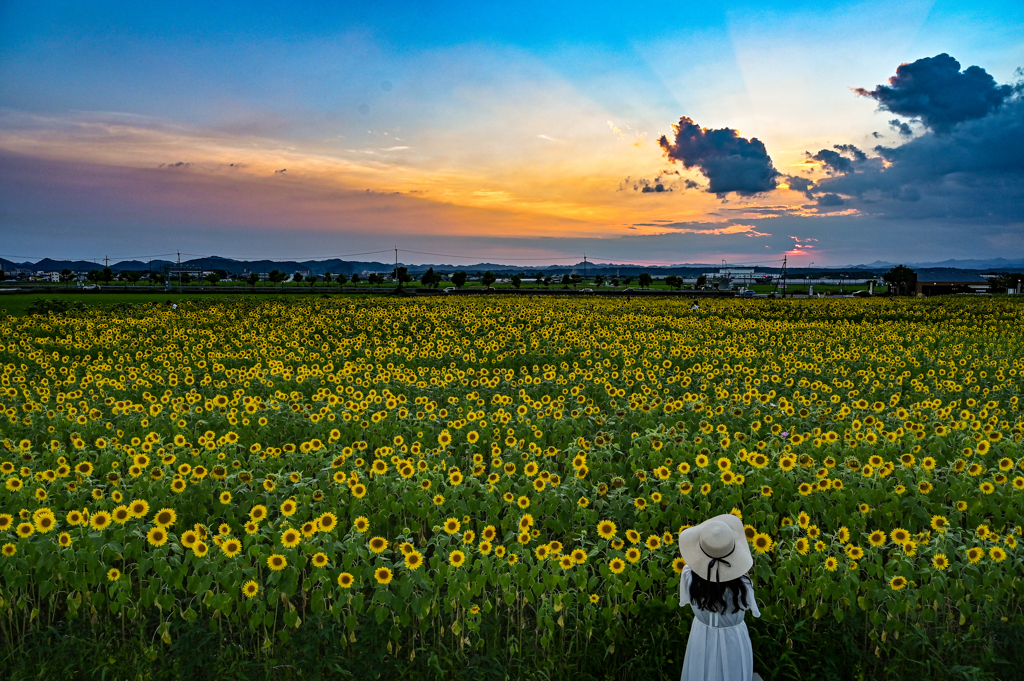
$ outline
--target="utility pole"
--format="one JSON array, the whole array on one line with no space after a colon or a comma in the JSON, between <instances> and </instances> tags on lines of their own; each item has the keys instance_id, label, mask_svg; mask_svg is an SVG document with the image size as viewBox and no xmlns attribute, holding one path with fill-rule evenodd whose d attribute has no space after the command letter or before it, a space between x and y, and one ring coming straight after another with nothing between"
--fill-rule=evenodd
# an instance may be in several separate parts
<instances>
[{"instance_id":1,"label":"utility pole","mask_svg":"<svg viewBox=\"0 0 1024 681\"><path fill-rule=\"evenodd\" d=\"M587 280L587 259L585 253L584 256L584 284Z\"/></svg>"},{"instance_id":2,"label":"utility pole","mask_svg":"<svg viewBox=\"0 0 1024 681\"><path fill-rule=\"evenodd\" d=\"M395 250L395 264L394 277L400 287L401 281L399 280L398 265L398 250L396 245Z\"/></svg>"},{"instance_id":3,"label":"utility pole","mask_svg":"<svg viewBox=\"0 0 1024 681\"><path fill-rule=\"evenodd\" d=\"M105 261L105 268L108 268L109 266L109 257L107 256L106 255L104 259Z\"/></svg>"},{"instance_id":4,"label":"utility pole","mask_svg":"<svg viewBox=\"0 0 1024 681\"><path fill-rule=\"evenodd\" d=\"M180 250L177 253L177 265L179 285L179 294L183 293L182 292L181 273Z\"/></svg>"},{"instance_id":5,"label":"utility pole","mask_svg":"<svg viewBox=\"0 0 1024 681\"><path fill-rule=\"evenodd\" d=\"M789 256L784 256L783 264L780 272L776 287L776 291L778 291L781 283L781 287L784 297L786 289L787 263L787 257Z\"/></svg>"}]
</instances>

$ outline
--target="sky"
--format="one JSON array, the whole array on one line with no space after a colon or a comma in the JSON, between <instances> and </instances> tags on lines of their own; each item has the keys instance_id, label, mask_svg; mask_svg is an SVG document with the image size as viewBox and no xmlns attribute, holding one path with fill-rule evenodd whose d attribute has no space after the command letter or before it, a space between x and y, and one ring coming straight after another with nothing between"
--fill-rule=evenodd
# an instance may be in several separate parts
<instances>
[{"instance_id":1,"label":"sky","mask_svg":"<svg viewBox=\"0 0 1024 681\"><path fill-rule=\"evenodd\" d=\"M1024 4L1017 0L868 2L708 3L698 6L563 2L475 3L58 2L0 1L0 256L17 261L43 258L140 259L177 253L238 258L390 260L397 246L402 262L545 264L579 262L775 264L784 257L794 266L1024 256Z\"/></svg>"}]
</instances>

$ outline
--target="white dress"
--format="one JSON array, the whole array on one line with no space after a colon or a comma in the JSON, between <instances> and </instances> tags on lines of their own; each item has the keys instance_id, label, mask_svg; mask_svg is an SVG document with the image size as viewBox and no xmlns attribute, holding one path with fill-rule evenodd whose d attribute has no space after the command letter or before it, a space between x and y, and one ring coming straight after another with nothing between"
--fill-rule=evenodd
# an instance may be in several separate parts
<instances>
[{"instance_id":1,"label":"white dress","mask_svg":"<svg viewBox=\"0 0 1024 681\"><path fill-rule=\"evenodd\" d=\"M690 605L695 614L687 643L681 681L750 681L753 677L753 658L751 642L744 618L746 609L733 613L734 604L731 592L726 591L727 612L723 614L702 610L691 602L689 594L692 572L690 566L684 566L680 582L680 606ZM749 609L755 617L760 617L751 583L748 578L745 582L747 591L746 598Z\"/></svg>"}]
</instances>

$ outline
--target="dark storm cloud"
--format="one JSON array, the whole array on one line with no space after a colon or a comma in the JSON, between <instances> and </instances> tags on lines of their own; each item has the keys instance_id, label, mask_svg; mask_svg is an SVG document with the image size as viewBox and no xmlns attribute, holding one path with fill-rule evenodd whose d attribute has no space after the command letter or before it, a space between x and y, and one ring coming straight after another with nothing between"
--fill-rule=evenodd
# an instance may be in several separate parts
<instances>
[{"instance_id":1,"label":"dark storm cloud","mask_svg":"<svg viewBox=\"0 0 1024 681\"><path fill-rule=\"evenodd\" d=\"M874 150L878 155L857 166L856 171L821 179L818 190L859 200L857 207L865 212L893 218L919 219L932 218L968 219L977 222L1021 224L1024 204L1024 98L1017 95L1005 101L996 111L984 117L965 121L943 134L928 132L899 146L877 146Z\"/></svg>"},{"instance_id":2,"label":"dark storm cloud","mask_svg":"<svg viewBox=\"0 0 1024 681\"><path fill-rule=\"evenodd\" d=\"M785 180L791 190L803 193L809 199L813 199L813 190L816 184L811 180L797 176L786 176Z\"/></svg>"},{"instance_id":3,"label":"dark storm cloud","mask_svg":"<svg viewBox=\"0 0 1024 681\"><path fill-rule=\"evenodd\" d=\"M902 137L908 138L913 136L913 131L909 124L898 119L893 119L889 121L889 126Z\"/></svg>"},{"instance_id":4,"label":"dark storm cloud","mask_svg":"<svg viewBox=\"0 0 1024 681\"><path fill-rule=\"evenodd\" d=\"M671 141L664 135L659 138L659 144L669 159L681 162L687 169L696 168L709 179L708 191L721 196L733 192L743 195L751 195L775 189L780 173L775 169L763 143L756 138L748 139L739 136L736 130L726 128L715 130L700 127L691 119L685 116L673 127L675 140Z\"/></svg>"},{"instance_id":5,"label":"dark storm cloud","mask_svg":"<svg viewBox=\"0 0 1024 681\"><path fill-rule=\"evenodd\" d=\"M957 61L945 54L901 66L888 85L861 94L877 98L881 108L918 119L907 122L894 118L889 124L898 134L902 144L875 146L870 156L853 145L838 145L806 156L820 163L827 176L816 183L789 181L790 187L817 201L812 205L820 213L856 208L859 213L884 219L962 222L971 226L972 233L984 225L999 226L1017 233L1018 244L1024 244L1022 209L1024 205L1024 84L998 85L978 66L961 72ZM917 122L925 129L916 131L910 125Z\"/></svg>"},{"instance_id":6,"label":"dark storm cloud","mask_svg":"<svg viewBox=\"0 0 1024 681\"><path fill-rule=\"evenodd\" d=\"M867 160L867 155L857 147L851 144L841 144L833 146L833 148L852 157L855 162L863 162Z\"/></svg>"},{"instance_id":7,"label":"dark storm cloud","mask_svg":"<svg viewBox=\"0 0 1024 681\"><path fill-rule=\"evenodd\" d=\"M853 170L853 160L844 157L839 153L832 150L824 149L813 155L808 153L809 158L817 161L821 163L825 171L830 174L844 174Z\"/></svg>"},{"instance_id":8,"label":"dark storm cloud","mask_svg":"<svg viewBox=\"0 0 1024 681\"><path fill-rule=\"evenodd\" d=\"M984 117L996 110L1013 94L1013 88L1008 85L997 86L993 77L980 67L972 66L961 72L959 61L944 53L933 57L920 59L912 63L900 65L888 85L878 85L873 91L858 87L854 92L877 100L881 110L920 120L927 128L940 133L948 132L959 123Z\"/></svg>"},{"instance_id":9,"label":"dark storm cloud","mask_svg":"<svg viewBox=\"0 0 1024 681\"><path fill-rule=\"evenodd\" d=\"M680 185L678 171L665 170L661 172L653 179L627 177L620 183L619 191L630 189L634 191L646 194L653 193L667 193L672 192L679 188L692 188L698 186L688 179Z\"/></svg>"},{"instance_id":10,"label":"dark storm cloud","mask_svg":"<svg viewBox=\"0 0 1024 681\"><path fill-rule=\"evenodd\" d=\"M808 152L808 157L821 163L828 174L833 175L853 172L856 166L867 161L867 155L854 145L848 144L834 145L833 150L824 149L813 155Z\"/></svg>"}]
</instances>

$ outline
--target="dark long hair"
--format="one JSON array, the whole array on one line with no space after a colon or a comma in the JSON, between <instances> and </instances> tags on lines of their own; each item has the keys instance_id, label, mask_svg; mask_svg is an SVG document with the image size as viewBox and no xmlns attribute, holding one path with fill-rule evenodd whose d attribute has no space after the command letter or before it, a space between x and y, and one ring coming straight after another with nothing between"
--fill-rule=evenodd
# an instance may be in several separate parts
<instances>
[{"instance_id":1,"label":"dark long hair","mask_svg":"<svg viewBox=\"0 0 1024 681\"><path fill-rule=\"evenodd\" d=\"M724 582L712 582L701 577L695 572L691 571L690 599L692 603L701 609L706 611L725 614L729 608L724 594L729 590L733 595L734 613L747 608L746 584L750 582L749 577L744 576Z\"/></svg>"}]
</instances>

